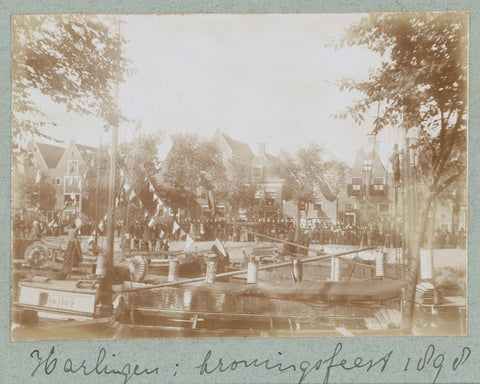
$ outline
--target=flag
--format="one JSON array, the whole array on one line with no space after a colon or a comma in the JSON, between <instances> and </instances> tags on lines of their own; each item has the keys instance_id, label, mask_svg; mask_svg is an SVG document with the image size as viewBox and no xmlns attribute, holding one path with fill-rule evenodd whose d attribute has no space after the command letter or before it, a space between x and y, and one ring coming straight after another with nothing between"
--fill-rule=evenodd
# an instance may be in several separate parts
<instances>
[{"instance_id":1,"label":"flag","mask_svg":"<svg viewBox=\"0 0 480 384\"><path fill-rule=\"evenodd\" d=\"M73 191L70 195L70 196L74 203L75 205L76 200L74 192Z\"/></svg>"},{"instance_id":2,"label":"flag","mask_svg":"<svg viewBox=\"0 0 480 384\"><path fill-rule=\"evenodd\" d=\"M119 203L119 199L117 196L115 199L115 205L117 208Z\"/></svg>"},{"instance_id":3,"label":"flag","mask_svg":"<svg viewBox=\"0 0 480 384\"><path fill-rule=\"evenodd\" d=\"M155 192L155 190L151 182L149 185L149 191L151 192Z\"/></svg>"},{"instance_id":4,"label":"flag","mask_svg":"<svg viewBox=\"0 0 480 384\"><path fill-rule=\"evenodd\" d=\"M69 184L70 186L73 185L73 177L70 177L69 180Z\"/></svg>"},{"instance_id":5,"label":"flag","mask_svg":"<svg viewBox=\"0 0 480 384\"><path fill-rule=\"evenodd\" d=\"M148 216L148 212L146 210L145 214L145 218L149 217Z\"/></svg>"},{"instance_id":6,"label":"flag","mask_svg":"<svg viewBox=\"0 0 480 384\"><path fill-rule=\"evenodd\" d=\"M94 159L91 159L90 164L91 167L93 167L95 163L94 164Z\"/></svg>"},{"instance_id":7,"label":"flag","mask_svg":"<svg viewBox=\"0 0 480 384\"><path fill-rule=\"evenodd\" d=\"M175 234L178 229L180 229L180 227L175 220L174 220L172 232L172 235Z\"/></svg>"},{"instance_id":8,"label":"flag","mask_svg":"<svg viewBox=\"0 0 480 384\"><path fill-rule=\"evenodd\" d=\"M160 238L163 238L165 233L164 232L163 230L160 230L160 235L159 233Z\"/></svg>"},{"instance_id":9,"label":"flag","mask_svg":"<svg viewBox=\"0 0 480 384\"><path fill-rule=\"evenodd\" d=\"M153 218L149 221L148 225L150 228L154 226L155 222L155 217L151 217Z\"/></svg>"},{"instance_id":10,"label":"flag","mask_svg":"<svg viewBox=\"0 0 480 384\"><path fill-rule=\"evenodd\" d=\"M212 247L212 249L218 256L222 258L227 256L227 253L223 245L219 239L217 238L214 243Z\"/></svg>"},{"instance_id":11,"label":"flag","mask_svg":"<svg viewBox=\"0 0 480 384\"><path fill-rule=\"evenodd\" d=\"M134 190L132 188L131 194L130 192L129 199L131 200L135 198L136 194Z\"/></svg>"},{"instance_id":12,"label":"flag","mask_svg":"<svg viewBox=\"0 0 480 384\"><path fill-rule=\"evenodd\" d=\"M125 191L128 191L130 188L129 184L126 182L125 181L124 186Z\"/></svg>"},{"instance_id":13,"label":"flag","mask_svg":"<svg viewBox=\"0 0 480 384\"><path fill-rule=\"evenodd\" d=\"M194 240L188 235L187 234L185 248L188 249L194 244Z\"/></svg>"},{"instance_id":14,"label":"flag","mask_svg":"<svg viewBox=\"0 0 480 384\"><path fill-rule=\"evenodd\" d=\"M40 170L37 170L37 172L35 182L38 184L40 182L41 178Z\"/></svg>"},{"instance_id":15,"label":"flag","mask_svg":"<svg viewBox=\"0 0 480 384\"><path fill-rule=\"evenodd\" d=\"M160 198L158 196L154 191L153 196L153 200L155 201Z\"/></svg>"},{"instance_id":16,"label":"flag","mask_svg":"<svg viewBox=\"0 0 480 384\"><path fill-rule=\"evenodd\" d=\"M180 239L185 235L186 235L185 231L181 228L180 229Z\"/></svg>"},{"instance_id":17,"label":"flag","mask_svg":"<svg viewBox=\"0 0 480 384\"><path fill-rule=\"evenodd\" d=\"M50 227L55 224L55 219L53 219L48 225L48 227Z\"/></svg>"},{"instance_id":18,"label":"flag","mask_svg":"<svg viewBox=\"0 0 480 384\"><path fill-rule=\"evenodd\" d=\"M102 222L101 220L98 226L98 228L101 230L99 231L103 231L104 227L103 219Z\"/></svg>"},{"instance_id":19,"label":"flag","mask_svg":"<svg viewBox=\"0 0 480 384\"><path fill-rule=\"evenodd\" d=\"M119 171L121 179L125 178L124 177L124 172L121 168Z\"/></svg>"}]
</instances>

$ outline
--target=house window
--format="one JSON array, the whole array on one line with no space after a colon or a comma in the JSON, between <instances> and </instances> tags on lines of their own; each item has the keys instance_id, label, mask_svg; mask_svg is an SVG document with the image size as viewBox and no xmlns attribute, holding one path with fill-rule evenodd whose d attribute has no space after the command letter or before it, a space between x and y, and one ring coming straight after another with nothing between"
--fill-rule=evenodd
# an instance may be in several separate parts
<instances>
[{"instance_id":1,"label":"house window","mask_svg":"<svg viewBox=\"0 0 480 384\"><path fill-rule=\"evenodd\" d=\"M68 163L68 175L70 176L77 175L78 173L78 161L76 160L69 160Z\"/></svg>"},{"instance_id":2,"label":"house window","mask_svg":"<svg viewBox=\"0 0 480 384\"><path fill-rule=\"evenodd\" d=\"M356 191L360 191L361 187L361 185L357 184L353 184L352 187L353 190Z\"/></svg>"},{"instance_id":3,"label":"house window","mask_svg":"<svg viewBox=\"0 0 480 384\"><path fill-rule=\"evenodd\" d=\"M346 203L345 206L345 212L354 212L355 208L355 204L350 203Z\"/></svg>"},{"instance_id":4,"label":"house window","mask_svg":"<svg viewBox=\"0 0 480 384\"><path fill-rule=\"evenodd\" d=\"M371 159L364 159L363 162L363 170L364 172L368 172L372 170L373 164L373 160Z\"/></svg>"},{"instance_id":5,"label":"house window","mask_svg":"<svg viewBox=\"0 0 480 384\"><path fill-rule=\"evenodd\" d=\"M71 176L65 176L64 179L64 192L66 193L70 193L72 190L73 192L73 186L74 182L73 181L73 177Z\"/></svg>"},{"instance_id":6,"label":"house window","mask_svg":"<svg viewBox=\"0 0 480 384\"><path fill-rule=\"evenodd\" d=\"M382 184L374 184L374 186L373 186L375 191L383 191L384 189L384 185Z\"/></svg>"},{"instance_id":7,"label":"house window","mask_svg":"<svg viewBox=\"0 0 480 384\"><path fill-rule=\"evenodd\" d=\"M388 208L389 208L388 204L379 204L379 211L382 213L386 213L388 212Z\"/></svg>"},{"instance_id":8,"label":"house window","mask_svg":"<svg viewBox=\"0 0 480 384\"><path fill-rule=\"evenodd\" d=\"M275 200L276 198L276 191L271 189L266 189L265 192L265 198L267 199L271 199Z\"/></svg>"},{"instance_id":9,"label":"house window","mask_svg":"<svg viewBox=\"0 0 480 384\"><path fill-rule=\"evenodd\" d=\"M56 177L55 180L55 184L57 185L61 185L61 178L60 177Z\"/></svg>"}]
</instances>

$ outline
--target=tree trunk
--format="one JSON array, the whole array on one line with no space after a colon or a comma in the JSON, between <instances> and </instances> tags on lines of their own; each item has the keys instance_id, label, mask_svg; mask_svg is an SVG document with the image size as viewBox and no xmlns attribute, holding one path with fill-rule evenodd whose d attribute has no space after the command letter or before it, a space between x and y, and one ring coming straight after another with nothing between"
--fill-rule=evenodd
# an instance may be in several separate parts
<instances>
[{"instance_id":1,"label":"tree trunk","mask_svg":"<svg viewBox=\"0 0 480 384\"><path fill-rule=\"evenodd\" d=\"M414 227L414 231L415 235L413 241L409 241L410 271L410 282L407 293L408 306L407 304L408 311L407 322L404 326L404 331L412 335L413 328L414 306L416 289L418 282L418 278L420 270L420 250L424 243L428 220L429 215L434 197L433 193L426 198L424 207L416 217L420 220L414 222L419 224Z\"/></svg>"}]
</instances>

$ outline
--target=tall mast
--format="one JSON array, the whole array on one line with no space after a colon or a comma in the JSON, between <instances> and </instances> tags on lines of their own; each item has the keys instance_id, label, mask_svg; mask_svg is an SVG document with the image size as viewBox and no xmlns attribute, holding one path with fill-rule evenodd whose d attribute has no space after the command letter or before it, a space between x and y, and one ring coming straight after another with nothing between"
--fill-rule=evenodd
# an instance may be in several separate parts
<instances>
[{"instance_id":1,"label":"tall mast","mask_svg":"<svg viewBox=\"0 0 480 384\"><path fill-rule=\"evenodd\" d=\"M104 315L110 316L113 310L112 303L113 263L114 253L115 216L115 197L116 175L117 152L118 138L118 124L111 125L112 138L110 159L108 204L107 231L107 241L105 267L105 275L102 280L100 286L100 296L99 300L104 309ZM119 85L117 82L115 89L115 97L117 105L119 101ZM116 35L120 34L120 19L117 19L115 26Z\"/></svg>"}]
</instances>

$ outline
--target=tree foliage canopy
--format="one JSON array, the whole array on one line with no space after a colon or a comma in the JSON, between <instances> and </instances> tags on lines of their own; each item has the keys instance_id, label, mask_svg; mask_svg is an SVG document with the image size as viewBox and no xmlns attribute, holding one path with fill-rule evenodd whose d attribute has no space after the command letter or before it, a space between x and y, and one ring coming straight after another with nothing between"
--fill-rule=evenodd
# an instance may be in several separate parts
<instances>
[{"instance_id":1,"label":"tree foliage canopy","mask_svg":"<svg viewBox=\"0 0 480 384\"><path fill-rule=\"evenodd\" d=\"M459 177L466 168L468 57L468 14L464 12L443 12L419 13L374 13L370 14L348 28L343 39L334 45L338 49L345 44L364 46L382 55L383 61L381 67L371 71L367 81L341 80L340 89L361 91L363 97L337 116L341 118L351 116L360 124L374 103L381 103L380 113L374 123L374 133L388 126L401 128L407 135L415 138L414 146L418 157L417 176L417 186L426 203L420 216L425 217L428 213L432 200Z\"/></svg>"},{"instance_id":2,"label":"tree foliage canopy","mask_svg":"<svg viewBox=\"0 0 480 384\"><path fill-rule=\"evenodd\" d=\"M229 163L224 177L218 180L217 181L216 186L217 196L228 204L232 212L234 217L238 214L238 210L241 208L247 209L252 207L256 204L255 195L258 189L260 180L250 162L233 157Z\"/></svg>"},{"instance_id":3,"label":"tree foliage canopy","mask_svg":"<svg viewBox=\"0 0 480 384\"><path fill-rule=\"evenodd\" d=\"M13 149L18 150L31 135L47 136L45 128L50 124L54 124L36 105L34 94L39 92L57 103L65 105L68 111L96 116L103 120L106 129L125 120L116 102L114 92L118 83L125 80L126 76L131 72L130 63L125 54L125 41L114 27L114 21L112 17L75 14L76 15L50 15L17 15L12 18L12 102L13 116L12 125Z\"/></svg>"},{"instance_id":4,"label":"tree foliage canopy","mask_svg":"<svg viewBox=\"0 0 480 384\"><path fill-rule=\"evenodd\" d=\"M163 177L163 183L162 187L167 204L174 208L184 207L192 209L198 206L196 198L197 188L206 182L213 183L213 185L203 186L210 188L225 178L225 169L222 162L221 153L216 141L212 139L202 138L195 134L185 133L187 134L173 134L172 137L173 144L168 156L164 163Z\"/></svg>"}]
</instances>

